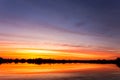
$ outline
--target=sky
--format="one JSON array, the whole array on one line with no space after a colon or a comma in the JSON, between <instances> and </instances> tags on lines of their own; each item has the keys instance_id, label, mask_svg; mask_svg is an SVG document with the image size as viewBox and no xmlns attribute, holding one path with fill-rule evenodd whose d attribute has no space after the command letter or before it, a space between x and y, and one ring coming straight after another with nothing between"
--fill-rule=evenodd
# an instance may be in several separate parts
<instances>
[{"instance_id":1,"label":"sky","mask_svg":"<svg viewBox=\"0 0 120 80\"><path fill-rule=\"evenodd\" d=\"M120 44L119 46L120 40L120 0L0 0L0 57L9 58L36 58L40 57L45 58L66 59L112 59L118 57L120 57Z\"/></svg>"}]
</instances>

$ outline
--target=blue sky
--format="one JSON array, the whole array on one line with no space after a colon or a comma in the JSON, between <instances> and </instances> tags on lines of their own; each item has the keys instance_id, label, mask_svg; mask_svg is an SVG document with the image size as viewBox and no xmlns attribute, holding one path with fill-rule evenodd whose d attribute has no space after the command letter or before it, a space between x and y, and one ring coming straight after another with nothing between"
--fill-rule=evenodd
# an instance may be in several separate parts
<instances>
[{"instance_id":1,"label":"blue sky","mask_svg":"<svg viewBox=\"0 0 120 80\"><path fill-rule=\"evenodd\" d=\"M82 48L84 48L88 47L97 50L116 51L114 52L120 54L120 46L118 45L120 42L120 1L118 0L0 0L0 40L3 41L9 41L7 42L17 41L26 42L24 41L31 42L36 42L58 44L63 44L75 46L86 46Z\"/></svg>"}]
</instances>

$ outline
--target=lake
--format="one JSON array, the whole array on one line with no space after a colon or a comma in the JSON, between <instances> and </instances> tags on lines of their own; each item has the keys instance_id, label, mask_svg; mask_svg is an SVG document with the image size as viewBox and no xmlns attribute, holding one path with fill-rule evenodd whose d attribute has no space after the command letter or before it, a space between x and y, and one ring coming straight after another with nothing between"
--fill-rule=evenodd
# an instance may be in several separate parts
<instances>
[{"instance_id":1,"label":"lake","mask_svg":"<svg viewBox=\"0 0 120 80\"><path fill-rule=\"evenodd\" d=\"M117 65L113 64L85 64L81 63L73 64L75 63L67 64L39 64L41 65L34 64L30 64L26 63L22 64L21 63L15 64L16 63L12 63L10 64L0 64L0 80L120 80L120 69Z\"/></svg>"}]
</instances>

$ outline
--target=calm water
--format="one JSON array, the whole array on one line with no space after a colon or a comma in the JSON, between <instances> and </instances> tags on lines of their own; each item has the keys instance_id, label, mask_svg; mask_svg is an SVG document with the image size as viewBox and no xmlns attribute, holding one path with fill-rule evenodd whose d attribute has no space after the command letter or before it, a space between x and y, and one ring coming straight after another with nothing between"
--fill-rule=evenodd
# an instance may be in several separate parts
<instances>
[{"instance_id":1,"label":"calm water","mask_svg":"<svg viewBox=\"0 0 120 80\"><path fill-rule=\"evenodd\" d=\"M1 64L0 67L0 80L120 80L120 68L113 64L44 64L38 65L34 64L30 64L24 63L26 64Z\"/></svg>"}]
</instances>

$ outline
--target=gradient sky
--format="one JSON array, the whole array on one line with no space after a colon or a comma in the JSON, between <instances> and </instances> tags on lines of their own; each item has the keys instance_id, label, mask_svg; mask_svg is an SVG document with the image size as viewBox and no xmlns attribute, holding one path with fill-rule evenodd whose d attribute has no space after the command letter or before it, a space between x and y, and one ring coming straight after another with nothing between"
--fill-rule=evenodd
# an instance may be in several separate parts
<instances>
[{"instance_id":1,"label":"gradient sky","mask_svg":"<svg viewBox=\"0 0 120 80\"><path fill-rule=\"evenodd\" d=\"M120 4L120 0L0 0L0 55L1 57L10 58L33 58L40 57L47 58L68 59L99 59L97 58L104 59L111 59L116 57L120 57Z\"/></svg>"}]
</instances>

